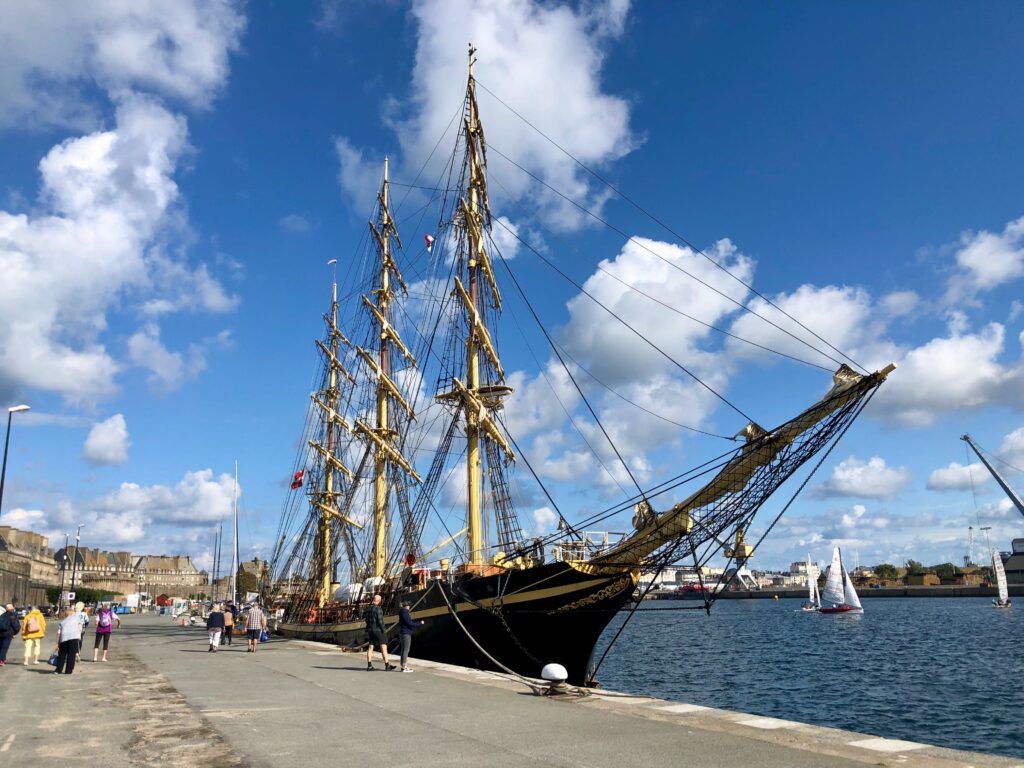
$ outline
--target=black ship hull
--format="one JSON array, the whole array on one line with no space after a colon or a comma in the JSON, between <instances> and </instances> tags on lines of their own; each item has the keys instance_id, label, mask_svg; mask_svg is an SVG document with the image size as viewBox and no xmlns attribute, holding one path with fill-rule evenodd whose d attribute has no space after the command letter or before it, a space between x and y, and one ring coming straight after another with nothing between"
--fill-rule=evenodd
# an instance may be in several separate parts
<instances>
[{"instance_id":1,"label":"black ship hull","mask_svg":"<svg viewBox=\"0 0 1024 768\"><path fill-rule=\"evenodd\" d=\"M412 617L417 623L412 642L413 657L481 669L498 670L477 645L502 665L529 677L539 677L544 664L559 663L567 669L570 683L582 685L588 682L592 654L600 634L633 592L637 580L631 571L590 573L561 562L486 576L464 574L449 581L431 581L425 588L402 593L399 598L410 600ZM277 628L281 635L358 647L367 642L363 621L356 619L335 624L284 622ZM397 646L397 601L385 617L392 649Z\"/></svg>"}]
</instances>

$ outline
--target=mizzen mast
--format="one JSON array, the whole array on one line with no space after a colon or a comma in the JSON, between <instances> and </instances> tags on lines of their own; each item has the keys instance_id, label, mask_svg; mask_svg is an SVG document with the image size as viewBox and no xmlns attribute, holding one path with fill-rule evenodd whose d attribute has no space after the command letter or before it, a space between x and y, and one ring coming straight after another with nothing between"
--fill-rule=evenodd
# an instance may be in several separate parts
<instances>
[{"instance_id":1,"label":"mizzen mast","mask_svg":"<svg viewBox=\"0 0 1024 768\"><path fill-rule=\"evenodd\" d=\"M466 382L453 377L453 390L437 395L439 400L456 402L465 411L467 444L467 556L469 565L483 564L485 547L482 505L481 438L492 441L504 454L506 461L512 461L513 454L494 417L494 411L502 407L502 400L513 390L504 384L504 371L484 318L485 292L490 298L490 307L499 312L501 307L501 298L485 243L485 232L490 230L491 218L486 179L486 146L478 112L473 71L476 50L470 43L466 105L463 128L468 166L468 193L459 202L462 233L466 240L467 289L457 276L453 282L468 323L466 342ZM481 380L481 351L485 356L484 366L490 368L492 374L488 383Z\"/></svg>"},{"instance_id":2,"label":"mizzen mast","mask_svg":"<svg viewBox=\"0 0 1024 768\"><path fill-rule=\"evenodd\" d=\"M378 221L369 223L379 258L378 286L372 291L373 299L363 294L362 301L379 330L377 348L372 350L357 347L358 356L376 379L375 426L371 427L361 420L355 420L355 433L366 440L374 456L373 546L371 569L373 577L387 577L388 504L389 500L388 474L389 466L395 466L419 483L420 478L395 443L399 433L392 425L392 418L389 412L392 401L410 419L416 418L413 408L392 376L391 363L391 348L400 353L410 366L415 366L416 362L389 319L395 292L392 279L405 295L407 288L392 254L392 241L402 246L389 206L388 161L385 157L383 182L378 197Z\"/></svg>"}]
</instances>

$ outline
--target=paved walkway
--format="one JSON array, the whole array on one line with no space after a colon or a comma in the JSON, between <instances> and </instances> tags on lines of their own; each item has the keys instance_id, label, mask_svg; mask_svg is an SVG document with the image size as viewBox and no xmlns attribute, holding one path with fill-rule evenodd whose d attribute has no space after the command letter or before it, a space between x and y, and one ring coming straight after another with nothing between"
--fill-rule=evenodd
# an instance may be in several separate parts
<instances>
[{"instance_id":1,"label":"paved walkway","mask_svg":"<svg viewBox=\"0 0 1024 768\"><path fill-rule=\"evenodd\" d=\"M0 670L0 765L58 766L99 759L105 767L160 765L171 768L253 766L316 768L320 766L562 766L604 768L687 766L761 768L846 767L870 765L933 766L1010 766L1023 762L957 752L758 717L638 697L541 698L500 676L420 661L415 674L365 672L365 659L324 645L274 639L254 655L246 653L244 643L210 654L202 630L177 626L165 617L126 617L124 629L114 635L109 664L83 662L72 676L44 674L52 668L10 665ZM17 640L8 659L20 662L21 646Z\"/></svg>"}]
</instances>

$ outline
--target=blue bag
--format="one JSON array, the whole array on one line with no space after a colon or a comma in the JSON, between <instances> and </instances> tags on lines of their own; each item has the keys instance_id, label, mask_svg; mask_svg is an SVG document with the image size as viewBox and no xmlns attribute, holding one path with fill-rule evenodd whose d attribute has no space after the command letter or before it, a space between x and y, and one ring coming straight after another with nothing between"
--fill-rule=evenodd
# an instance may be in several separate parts
<instances>
[{"instance_id":1,"label":"blue bag","mask_svg":"<svg viewBox=\"0 0 1024 768\"><path fill-rule=\"evenodd\" d=\"M269 639L269 635L268 631L264 629L261 633L260 640L261 643L266 643Z\"/></svg>"}]
</instances>

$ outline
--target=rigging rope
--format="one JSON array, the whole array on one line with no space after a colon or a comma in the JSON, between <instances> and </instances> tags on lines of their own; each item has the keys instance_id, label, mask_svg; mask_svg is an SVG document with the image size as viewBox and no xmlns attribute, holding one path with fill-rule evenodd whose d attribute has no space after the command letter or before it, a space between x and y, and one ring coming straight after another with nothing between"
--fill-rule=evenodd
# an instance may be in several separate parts
<instances>
[{"instance_id":1,"label":"rigging rope","mask_svg":"<svg viewBox=\"0 0 1024 768\"><path fill-rule=\"evenodd\" d=\"M742 417L748 422L754 422L755 420L701 379L694 373L655 344L598 299L594 295L559 268L538 250L522 238L499 218L495 220L500 226L539 258L553 270L613 317L649 346L682 371L693 380ZM505 259L500 258L512 278L518 284Z\"/></svg>"},{"instance_id":2,"label":"rigging rope","mask_svg":"<svg viewBox=\"0 0 1024 768\"><path fill-rule=\"evenodd\" d=\"M520 120L600 182L647 217L667 231L692 250L702 256L754 294L841 356L863 371L867 369L802 323L752 286L709 256L703 249L698 248L677 232L576 157L533 124L479 81L475 79L476 83L485 91ZM748 309L752 314L770 323L767 319ZM816 349L814 350L838 363L835 359ZM793 335L796 340L807 342Z\"/></svg>"}]
</instances>

